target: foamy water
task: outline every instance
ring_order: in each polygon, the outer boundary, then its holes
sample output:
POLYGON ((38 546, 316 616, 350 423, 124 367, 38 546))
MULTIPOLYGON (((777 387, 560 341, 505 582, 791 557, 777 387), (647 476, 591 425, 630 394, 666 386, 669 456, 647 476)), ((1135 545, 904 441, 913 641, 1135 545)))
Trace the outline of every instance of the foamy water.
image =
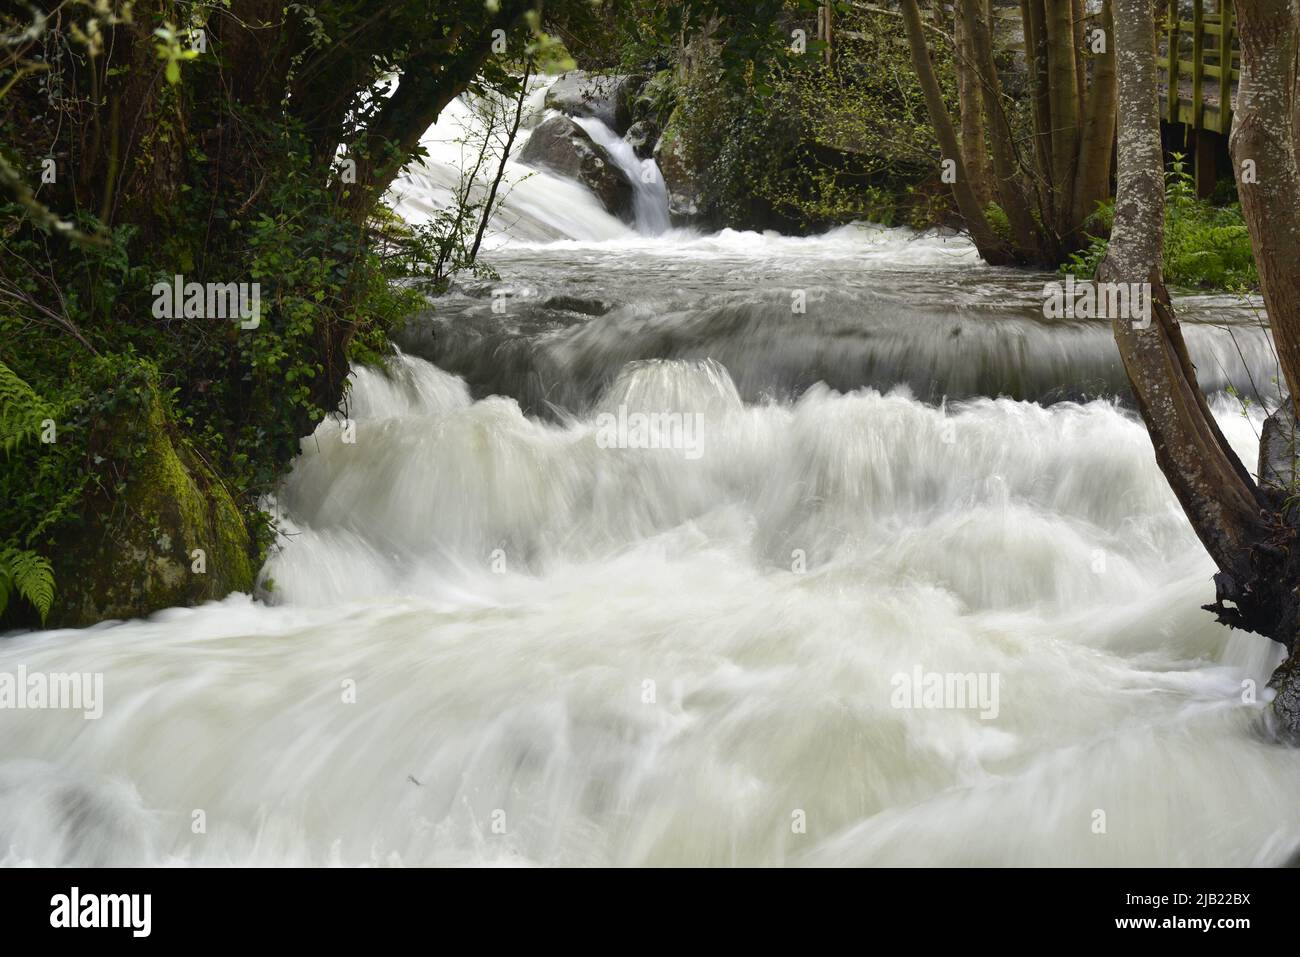
MULTIPOLYGON (((359 368, 346 406, 351 425, 330 419, 311 438, 273 503, 283 535, 250 595, 85 630, 11 636, 0 642, 0 671, 102 673, 104 717, 49 710, 0 711, 0 856, 6 864, 474 864, 573 865, 1044 864, 1267 865, 1286 861, 1300 845, 1300 755, 1266 738, 1264 689, 1281 647, 1219 627, 1198 606, 1214 598, 1209 562, 1156 467, 1145 429, 1117 397, 1104 323, 1047 324, 1034 314, 1044 278, 981 267, 967 244, 953 237, 851 227, 814 240, 743 234, 640 236, 608 217, 580 187, 539 173, 513 194, 525 228, 500 236, 495 261, 515 295, 500 314, 481 285, 458 286, 419 324, 427 357, 400 355, 385 372, 359 368), (897 676, 918 672, 996 677, 997 711, 896 706, 897 676), (696 450, 611 445, 601 424, 640 412, 700 416, 696 450), (602 299, 601 315, 545 304, 553 295, 602 299), (793 289, 809 291, 806 313, 790 311, 793 289)), ((1254 463, 1260 419, 1216 388, 1268 372, 1267 340, 1233 304, 1198 297, 1180 303, 1220 423, 1245 461, 1254 463)), ((435 204, 438 156, 406 182, 435 204)))

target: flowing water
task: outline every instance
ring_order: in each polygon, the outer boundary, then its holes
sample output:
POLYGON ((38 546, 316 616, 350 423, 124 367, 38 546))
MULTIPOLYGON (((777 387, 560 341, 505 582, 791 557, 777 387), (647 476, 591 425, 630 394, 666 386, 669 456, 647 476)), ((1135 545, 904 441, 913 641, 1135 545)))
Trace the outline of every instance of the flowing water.
MULTIPOLYGON (((1279 647, 1217 626, 1198 606, 1213 598, 1212 569, 1155 465, 1147 433, 1122 399, 1122 376, 1106 324, 1042 318, 1043 277, 985 268, 961 239, 853 226, 816 238, 670 232, 642 216, 637 232, 605 214, 580 186, 511 166, 513 189, 490 255, 500 280, 460 283, 404 332, 405 353, 386 372, 358 369, 344 421, 326 421, 309 440, 274 504, 285 535, 262 573, 262 593, 85 630, 9 636, 0 643, 0 671, 103 673, 103 718, 62 711, 0 711, 0 855, 7 863, 504 864, 1279 864, 1300 847, 1300 757, 1263 734, 1265 685, 1279 647), (994 709, 898 707, 896 677, 919 671, 995 678, 994 709), (609 442, 608 423, 638 412, 681 413, 678 448, 609 442)), ((1271 351, 1249 305, 1197 296, 1179 302, 1193 354, 1227 436, 1253 463, 1261 414, 1224 391, 1271 396, 1271 351)), ((451 184, 456 162, 431 133, 431 159, 395 190, 406 216, 428 215, 451 184)))

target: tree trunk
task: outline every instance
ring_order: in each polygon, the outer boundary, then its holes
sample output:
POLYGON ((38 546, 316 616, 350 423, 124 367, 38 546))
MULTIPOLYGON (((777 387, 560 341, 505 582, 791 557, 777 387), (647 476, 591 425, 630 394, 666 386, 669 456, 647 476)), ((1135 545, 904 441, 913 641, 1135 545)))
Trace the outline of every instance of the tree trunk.
POLYGON ((1084 0, 1071 0, 1071 10, 1073 26, 1073 43, 1075 58, 1076 98, 1076 108, 1079 118, 1086 116, 1087 84, 1087 77, 1084 50, 1086 26, 1086 12, 1084 0))
POLYGON ((990 264, 1005 265, 1014 263, 1014 258, 1007 246, 993 231, 974 192, 963 163, 957 137, 930 58, 924 35, 924 28, 916 0, 902 0, 901 7, 909 43, 911 58, 924 94, 928 113, 935 130, 943 159, 954 164, 956 171, 955 179, 951 186, 960 213, 981 257, 990 264))
POLYGON ((1287 388, 1292 396, 1300 395, 1300 268, 1297 264, 1297 252, 1300 248, 1300 172, 1297 168, 1292 114, 1298 21, 1297 0, 1239 0, 1236 6, 1241 56, 1241 76, 1230 143, 1242 210, 1250 234, 1265 304, 1287 388))
POLYGON ((997 199, 1010 224, 1019 260, 1030 262, 1042 262, 1043 247, 1022 182, 1022 171, 1016 160, 1012 130, 1004 107, 1001 87, 994 60, 989 26, 981 16, 981 0, 958 0, 958 9, 962 16, 964 31, 969 36, 971 60, 967 68, 973 71, 983 99, 983 112, 988 121, 997 199))
POLYGON ((1053 222, 1056 216, 1052 183, 1052 124, 1049 91, 1050 82, 1047 57, 1044 0, 1020 0, 1021 13, 1031 91, 1034 134, 1034 151, 1036 163, 1036 186, 1040 195, 1039 204, 1044 224, 1053 222))
POLYGON ((962 4, 959 0, 954 9, 954 25, 953 30, 961 128, 961 146, 964 165, 981 208, 985 207, 993 200, 992 173, 989 163, 984 132, 985 119, 982 93, 974 56, 972 39, 962 13, 962 4))
POLYGON ((1089 91, 1077 166, 1072 218, 1076 225, 1080 225, 1094 212, 1097 205, 1109 195, 1111 164, 1116 118, 1116 61, 1111 0, 1105 0, 1102 12, 1101 26, 1106 36, 1106 48, 1096 59, 1089 91))
POLYGON ((1052 165, 1051 169, 1055 216, 1054 225, 1059 236, 1070 234, 1070 215, 1073 192, 1074 166, 1078 153, 1078 97, 1072 4, 1067 0, 1052 0, 1046 4, 1046 41, 1049 78, 1048 93, 1051 114, 1050 131, 1052 165))
MULTIPOLYGON (((1300 574, 1295 530, 1276 509, 1276 499, 1255 484, 1222 435, 1201 392, 1162 279, 1164 208, 1163 161, 1160 134, 1152 0, 1114 0, 1116 54, 1125 67, 1119 74, 1119 165, 1116 215, 1109 250, 1097 273, 1102 282, 1151 283, 1154 316, 1144 329, 1121 317, 1113 317, 1114 334, 1141 413, 1151 436, 1157 461, 1197 534, 1221 572, 1215 576, 1218 599, 1212 607, 1225 622, 1276 639, 1294 651, 1297 622, 1296 580, 1300 574)), ((1279 689, 1273 709, 1288 733, 1300 735, 1300 669, 1293 661, 1274 677, 1279 689)))

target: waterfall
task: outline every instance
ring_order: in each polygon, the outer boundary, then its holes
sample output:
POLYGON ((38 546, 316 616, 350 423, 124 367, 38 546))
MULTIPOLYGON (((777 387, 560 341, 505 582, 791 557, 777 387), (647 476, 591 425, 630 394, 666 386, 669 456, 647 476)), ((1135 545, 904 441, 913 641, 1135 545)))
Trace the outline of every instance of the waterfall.
MULTIPOLYGON (((605 241, 638 233, 655 236, 669 230, 667 191, 654 159, 639 161, 630 145, 594 117, 574 119, 609 156, 633 185, 635 231, 605 210, 593 194, 580 184, 545 170, 519 164, 516 160, 531 131, 545 116, 544 94, 553 78, 541 77, 533 80, 533 90, 526 102, 524 121, 503 178, 504 203, 489 228, 488 247, 510 242, 546 242, 564 239, 605 241)), ((483 119, 467 95, 450 103, 420 142, 427 155, 402 172, 389 191, 389 199, 398 213, 410 222, 428 222, 452 203, 464 169, 473 164, 472 150, 465 144, 476 142, 483 134, 483 119)), ((489 163, 471 187, 470 196, 482 200, 496 171, 496 163, 489 163)))
MULTIPOLYGON (((522 128, 511 158, 507 162, 501 190, 505 197, 500 210, 491 222, 484 244, 490 249, 512 242, 546 242, 563 239, 608 240, 631 235, 634 231, 603 208, 595 196, 581 184, 552 173, 520 164, 515 160, 531 132, 522 128)), ((430 222, 451 203, 461 181, 462 171, 474 161, 464 142, 482 135, 482 120, 466 96, 451 102, 420 142, 428 156, 403 170, 390 189, 388 198, 400 216, 413 223, 430 222)), ((483 198, 496 171, 496 163, 489 163, 470 188, 475 201, 483 198)), ((527 101, 529 110, 541 111, 540 99, 536 94, 527 101)), ((526 122, 535 123, 539 114, 533 111, 526 122)), ((545 81, 541 80, 537 90, 544 93, 545 81)))
POLYGON ((589 134, 594 142, 608 153, 633 185, 635 218, 638 233, 652 236, 661 234, 669 230, 668 201, 667 189, 657 163, 651 158, 641 160, 636 156, 632 146, 618 135, 599 119, 578 117, 574 121, 589 134))

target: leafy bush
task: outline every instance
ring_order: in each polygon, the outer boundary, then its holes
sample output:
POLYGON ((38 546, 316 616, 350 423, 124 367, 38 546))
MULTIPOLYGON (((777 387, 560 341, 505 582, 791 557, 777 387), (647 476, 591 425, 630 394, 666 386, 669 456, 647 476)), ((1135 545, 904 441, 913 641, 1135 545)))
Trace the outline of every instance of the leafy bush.
MULTIPOLYGON (((1259 284, 1248 231, 1237 204, 1219 208, 1196 197, 1194 181, 1181 154, 1174 154, 1170 169, 1166 173, 1166 227, 1163 269, 1166 282, 1175 286, 1232 290, 1247 290, 1259 284)), ((1094 216, 1089 244, 1064 263, 1060 271, 1091 279, 1108 249, 1108 238, 1114 213, 1114 202, 1109 200, 1094 216)))

